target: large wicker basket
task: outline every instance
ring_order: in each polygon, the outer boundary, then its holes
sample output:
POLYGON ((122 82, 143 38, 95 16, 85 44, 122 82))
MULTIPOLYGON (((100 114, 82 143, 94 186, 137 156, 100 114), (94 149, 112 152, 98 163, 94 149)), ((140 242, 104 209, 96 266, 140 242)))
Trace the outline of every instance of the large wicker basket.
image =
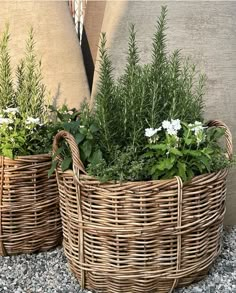
POLYGON ((48 173, 51 163, 51 156, 45 155, 22 156, 13 160, 5 157, 0 157, 0 256, 21 253, 29 253, 47 250, 61 243, 62 237, 61 221, 59 209, 59 196, 56 179, 55 175, 48 178, 48 173))
MULTIPOLYGON (((64 238, 63 243, 65 252, 71 269, 79 280, 82 287, 86 287, 102 293, 115 293, 172 292, 177 286, 183 286, 200 279, 206 275, 210 266, 220 252, 223 221, 225 210, 226 182, 227 170, 195 177, 190 183, 183 184, 179 177, 168 180, 149 181, 145 182, 107 183, 102 183, 86 174, 81 163, 77 146, 72 136, 63 130, 56 135, 54 142, 54 152, 56 151, 60 140, 65 139, 70 146, 73 159, 73 171, 62 172, 59 166, 57 170, 57 179, 59 187, 61 212, 64 238)), ((227 155, 232 156, 232 138, 227 126, 219 121, 212 121, 208 124, 226 128, 227 155)))

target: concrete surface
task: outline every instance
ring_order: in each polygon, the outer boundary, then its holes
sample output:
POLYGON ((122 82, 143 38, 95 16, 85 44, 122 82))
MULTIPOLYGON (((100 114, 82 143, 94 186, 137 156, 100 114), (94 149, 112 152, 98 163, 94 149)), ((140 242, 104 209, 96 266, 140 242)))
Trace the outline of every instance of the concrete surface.
POLYGON ((35 32, 36 50, 39 56, 42 60, 44 81, 53 98, 56 100, 57 104, 61 104, 65 102, 71 107, 78 107, 84 97, 89 97, 89 90, 83 62, 81 50, 67 2, 65 1, 22 1, 13 0, 9 1, 0 1, 0 34, 4 29, 5 23, 9 22, 11 37, 10 46, 13 66, 15 66, 23 55, 25 43, 30 26, 33 26, 35 32))
POLYGON ((86 16, 84 20, 84 27, 82 39, 83 40, 81 46, 87 75, 90 89, 92 89, 93 78, 95 63, 97 55, 98 44, 105 11, 106 1, 89 1, 86 5, 86 16))
MULTIPOLYGON (((206 119, 219 119, 224 121, 230 128, 233 134, 234 145, 236 142, 236 31, 236 1, 230 1, 152 1, 108 1, 105 8, 104 17, 101 31, 107 32, 108 44, 113 64, 115 76, 119 76, 124 66, 126 57, 128 30, 129 23, 135 23, 137 31, 137 39, 140 51, 142 62, 149 60, 151 56, 150 46, 155 26, 156 20, 160 13, 161 5, 168 5, 168 26, 169 28, 167 33, 168 47, 170 51, 178 48, 182 48, 182 52, 185 56, 189 56, 208 77, 207 92, 205 96, 206 110, 205 115, 206 119)), ((229 177, 228 184, 226 224, 236 224, 236 170, 234 167, 229 177)), ((96 91, 96 85, 97 77, 98 63, 96 60, 93 90, 93 96, 96 91)))

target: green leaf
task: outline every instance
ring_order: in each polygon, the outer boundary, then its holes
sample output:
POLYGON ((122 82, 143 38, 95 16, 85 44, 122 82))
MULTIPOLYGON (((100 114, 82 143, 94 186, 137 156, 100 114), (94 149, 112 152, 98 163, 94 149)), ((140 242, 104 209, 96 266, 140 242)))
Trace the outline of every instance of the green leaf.
POLYGON ((99 164, 97 163, 101 162, 102 158, 103 158, 102 153, 100 150, 96 150, 98 151, 95 151, 89 159, 89 162, 92 164, 99 164))
POLYGON ((199 173, 203 173, 203 169, 206 167, 200 162, 202 161, 193 161, 195 162, 191 162, 191 166, 193 169, 195 165, 196 168, 195 169, 197 168, 197 170, 199 173))
POLYGON ((80 133, 84 135, 88 134, 87 133, 87 128, 85 127, 80 127, 80 133))
POLYGON ((76 132, 78 131, 76 130, 78 130, 80 125, 80 121, 78 120, 70 122, 71 126, 71 131, 76 132))
POLYGON ((72 162, 72 159, 70 157, 66 157, 62 162, 61 164, 61 168, 63 172, 67 170, 67 168, 68 170, 72 162))
POLYGON ((26 140, 24 140, 26 139, 20 136, 18 136, 17 139, 19 142, 24 143, 25 143, 26 140))
POLYGON ((197 157, 201 156, 201 151, 195 150, 183 150, 183 152, 182 150, 183 154, 192 156, 193 157, 197 157))
POLYGON ((92 142, 88 141, 85 141, 81 146, 81 148, 86 158, 86 159, 90 157, 92 150, 92 142))
POLYGON ((193 140, 190 138, 184 138, 184 141, 186 145, 189 145, 193 143, 193 140))
POLYGON ((211 159, 211 156, 214 152, 214 150, 210 148, 205 148, 200 152, 203 154, 207 157, 209 158, 207 159, 211 159))
POLYGON ((1 151, 3 152, 3 156, 7 157, 12 159, 13 157, 13 153, 12 149, 5 148, 1 151))
POLYGON ((56 160, 54 161, 52 161, 51 167, 49 171, 48 172, 48 177, 52 177, 51 176, 54 172, 58 163, 58 161, 56 160))
POLYGON ((79 144, 84 140, 85 136, 84 134, 80 133, 79 133, 75 135, 75 139, 77 144, 79 144))
POLYGON ((204 164, 204 165, 206 168, 209 173, 210 171, 210 166, 211 160, 206 157, 202 156, 198 159, 204 164))
POLYGON ((89 129, 91 129, 89 130, 93 133, 96 133, 99 129, 98 128, 95 124, 92 124, 89 129))
POLYGON ((91 132, 88 132, 86 136, 86 139, 91 140, 93 140, 93 136, 91 132))
POLYGON ((177 165, 178 169, 178 172, 179 176, 184 180, 182 181, 186 181, 187 178, 186 173, 186 164, 180 161, 178 161, 177 165))
POLYGON ((156 172, 158 169, 159 169, 157 164, 156 164, 152 166, 150 172, 149 170, 149 174, 153 176, 156 172))
POLYGON ((141 158, 146 158, 153 157, 154 156, 154 152, 150 151, 147 152, 142 155, 141 154, 141 158))
POLYGON ((162 171, 166 169, 169 170, 173 167, 175 162, 175 158, 171 157, 172 158, 166 158, 164 159, 156 165, 158 170, 162 171))
POLYGON ((59 147, 56 152, 52 155, 52 159, 55 159, 56 157, 57 156, 62 152, 63 148, 64 147, 59 147))
POLYGON ((188 181, 192 179, 195 175, 191 168, 192 167, 188 168, 186 174, 187 172, 187 179, 185 180, 189 180, 188 181))
POLYGON ((147 146, 151 149, 158 150, 163 150, 164 151, 168 149, 166 148, 168 148, 166 144, 151 144, 147 146))
POLYGON ((178 156, 183 156, 183 154, 181 153, 182 152, 175 148, 170 148, 169 152, 170 150, 170 154, 171 153, 178 156))

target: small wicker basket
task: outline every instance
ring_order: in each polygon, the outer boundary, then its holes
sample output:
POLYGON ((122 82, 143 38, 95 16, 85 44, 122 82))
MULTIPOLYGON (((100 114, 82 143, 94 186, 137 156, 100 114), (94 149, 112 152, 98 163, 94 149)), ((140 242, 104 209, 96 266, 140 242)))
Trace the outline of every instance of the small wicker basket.
POLYGON ((44 154, 42 155, 22 156, 13 160, 5 157, 0 157, 0 256, 22 253, 29 253, 47 250, 58 245, 62 240, 61 221, 59 207, 59 196, 55 174, 48 179, 48 173, 51 163, 51 156, 44 154))
MULTIPOLYGON (((183 286, 199 280, 207 274, 209 268, 220 252, 223 221, 225 211, 226 181, 228 170, 222 170, 218 172, 194 177, 191 182, 183 184, 180 178, 176 177, 170 180, 161 180, 142 182, 110 183, 102 183, 86 174, 79 157, 79 152, 74 138, 66 132, 62 131, 56 135, 54 142, 54 152, 56 152, 60 140, 64 138, 70 146, 73 159, 73 171, 62 172, 59 166, 57 170, 57 178, 60 196, 60 205, 64 238, 63 242, 64 250, 69 262, 69 266, 81 283, 82 288, 86 287, 104 293, 172 292, 176 287, 183 286)), ((232 157, 232 136, 226 125, 219 121, 210 121, 209 126, 218 126, 226 129, 226 141, 228 157, 232 157)))

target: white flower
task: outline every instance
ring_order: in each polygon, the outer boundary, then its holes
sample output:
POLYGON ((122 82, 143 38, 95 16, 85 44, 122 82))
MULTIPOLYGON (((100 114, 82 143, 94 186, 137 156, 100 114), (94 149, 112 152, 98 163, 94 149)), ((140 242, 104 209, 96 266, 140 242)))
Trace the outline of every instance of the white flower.
POLYGON ((203 130, 208 127, 204 127, 202 123, 202 122, 196 121, 195 120, 194 124, 188 124, 188 125, 192 131, 193 131, 195 136, 196 136, 198 146, 203 140, 204 142, 205 136, 205 135, 203 131, 203 130))
POLYGON ((13 130, 13 127, 9 126, 9 128, 8 126, 9 130, 13 130))
POLYGON ((146 128, 145 131, 145 136, 147 137, 151 137, 157 133, 157 132, 161 130, 161 127, 157 128, 159 129, 150 128, 146 128))
POLYGON ((164 120, 162 123, 162 127, 165 129, 167 129, 171 127, 171 122, 167 120, 164 120))
POLYGON ((167 133, 170 135, 178 136, 177 135, 177 130, 176 130, 172 127, 171 127, 167 129, 167 133))
POLYGON ((175 119, 171 119, 171 121, 165 120, 162 122, 162 127, 166 130, 169 135, 172 135, 177 136, 178 129, 179 131, 181 128, 180 120, 179 119, 173 120, 175 119))
POLYGON ((203 127, 203 126, 202 122, 197 121, 196 120, 194 124, 191 124, 187 125, 191 128, 192 132, 193 130, 196 136, 206 128, 208 127, 203 127))
POLYGON ((3 123, 8 124, 13 123, 13 120, 9 118, 0 118, 0 124, 5 124, 3 123))
POLYGON ((18 108, 8 108, 2 111, 5 113, 11 113, 15 115, 15 114, 19 112, 18 108))
POLYGON ((180 131, 181 127, 180 120, 178 119, 175 120, 171 119, 171 123, 173 128, 178 131, 179 129, 180 131))
POLYGON ((27 118, 25 123, 28 124, 40 124, 40 119, 38 118, 29 117, 27 118))

